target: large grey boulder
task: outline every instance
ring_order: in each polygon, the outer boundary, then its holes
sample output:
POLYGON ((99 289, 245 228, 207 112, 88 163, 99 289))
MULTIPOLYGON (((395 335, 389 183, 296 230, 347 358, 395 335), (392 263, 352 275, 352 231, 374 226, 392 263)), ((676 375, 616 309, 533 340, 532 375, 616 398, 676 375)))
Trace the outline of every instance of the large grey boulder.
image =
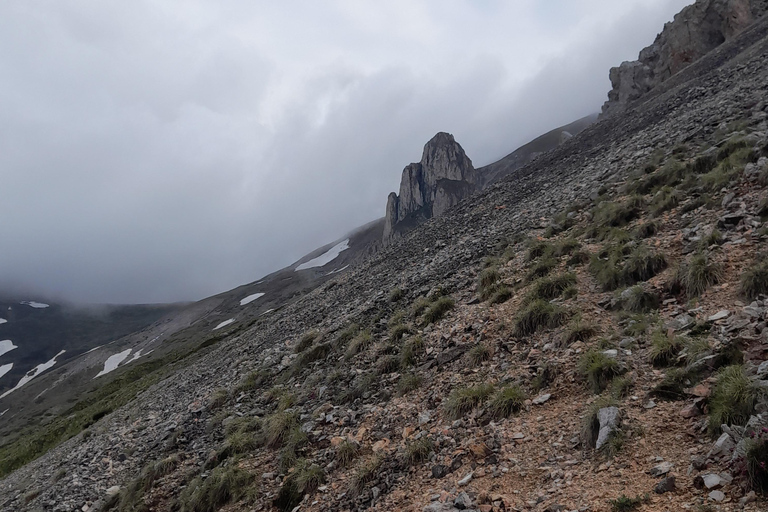
POLYGON ((599 410, 598 413, 599 431, 595 449, 600 450, 604 444, 608 441, 613 433, 618 427, 620 423, 620 410, 616 407, 607 407, 599 410))
POLYGON ((474 193, 480 186, 478 174, 464 151, 451 134, 439 132, 425 145, 421 161, 407 165, 402 173, 399 194, 391 193, 388 198, 385 216, 384 239, 385 244, 400 232, 410 229, 430 218, 442 215, 445 211, 463 199, 474 193))
POLYGON ((637 61, 625 62, 609 71, 609 75, 612 85, 608 100, 603 107, 603 115, 623 110, 631 103, 717 47, 741 33, 768 9, 768 3, 764 0, 698 0, 677 14, 672 22, 666 24, 652 45, 642 50, 637 61))

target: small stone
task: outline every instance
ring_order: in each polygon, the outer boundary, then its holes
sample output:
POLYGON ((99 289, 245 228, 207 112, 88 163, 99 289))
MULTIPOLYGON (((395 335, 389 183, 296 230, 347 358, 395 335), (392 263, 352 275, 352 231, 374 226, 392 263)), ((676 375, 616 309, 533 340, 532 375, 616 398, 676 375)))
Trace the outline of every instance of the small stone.
POLYGON ((663 462, 655 466, 650 470, 649 469, 649 474, 654 477, 659 477, 665 475, 670 472, 670 471, 674 466, 674 464, 669 462, 663 462))
POLYGON ((731 314, 729 310, 723 310, 709 317, 708 316, 708 321, 713 322, 714 322, 728 318, 731 314))
POLYGON ((551 394, 542 394, 532 400, 532 403, 536 405, 541 405, 548 401, 551 397, 551 394))
POLYGON ((456 509, 463 510, 470 509, 472 506, 472 500, 467 493, 462 491, 454 500, 453 504, 456 509))
POLYGON ((445 477, 448 473, 448 469, 446 466, 442 465, 436 465, 431 468, 432 477, 438 479, 445 477))
POLYGON ((719 475, 712 473, 697 476, 694 480, 694 486, 700 489, 716 489, 722 486, 722 481, 719 475))
POLYGON ((512 435, 512 437, 513 440, 521 440, 525 438, 525 436, 523 433, 519 432, 516 433, 512 435))
POLYGON ((749 493, 742 497, 739 501, 739 503, 743 506, 752 503, 756 501, 756 495, 755 491, 750 491, 749 493))
POLYGON ((690 404, 680 410, 680 415, 684 418, 692 418, 700 415, 701 412, 696 404, 690 404))
POLYGON ((120 491, 121 487, 116 485, 111 487, 106 490, 106 494, 109 498, 110 497, 117 495, 120 491))
POLYGON ((424 411, 420 413, 419 413, 418 417, 419 425, 423 425, 427 423, 431 420, 431 416, 429 412, 428 411, 424 411))
POLYGON ((735 443, 731 437, 731 436, 726 433, 723 433, 714 444, 709 454, 710 457, 714 456, 723 455, 730 455, 735 447, 735 443))
POLYGON ((654 492, 658 494, 663 494, 667 492, 671 492, 676 489, 675 480, 675 476, 671 475, 666 477, 656 484, 654 488, 654 492))
POLYGON ((473 476, 473 472, 470 472, 464 477, 456 483, 460 486, 463 486, 467 484, 472 480, 473 476))
POLYGON ((725 494, 721 491, 717 490, 713 490, 715 491, 710 492, 708 496, 711 500, 718 502, 722 502, 725 498, 725 494))
POLYGON ((757 373, 758 378, 763 379, 768 378, 768 361, 764 361, 758 366, 757 373))

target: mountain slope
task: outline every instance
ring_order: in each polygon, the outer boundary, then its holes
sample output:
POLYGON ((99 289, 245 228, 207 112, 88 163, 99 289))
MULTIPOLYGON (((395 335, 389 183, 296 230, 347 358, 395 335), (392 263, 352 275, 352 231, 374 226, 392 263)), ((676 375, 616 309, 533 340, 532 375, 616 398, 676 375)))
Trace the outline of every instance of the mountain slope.
MULTIPOLYGON (((205 502, 216 483, 226 482, 228 510, 269 509, 274 503, 289 511, 306 494, 301 510, 451 510, 455 508, 567 510, 611 510, 608 500, 628 502, 653 490, 670 470, 678 480, 650 496, 644 510, 685 510, 723 498, 741 499, 740 481, 725 479, 729 459, 714 451, 706 431, 707 394, 717 391, 718 373, 707 373, 699 390, 678 381, 681 401, 663 401, 651 393, 674 369, 652 366, 655 325, 645 334, 635 324, 657 322, 661 334, 678 331, 693 339, 705 332, 704 358, 725 366, 744 357, 749 376, 765 357, 762 340, 766 306, 763 299, 748 304, 739 293, 738 280, 767 245, 760 218, 767 137, 766 115, 768 21, 763 20, 666 82, 639 107, 595 123, 562 146, 535 159, 494 186, 419 227, 394 244, 264 318, 248 316, 251 323, 216 344, 202 347, 195 359, 121 409, 99 418, 89 429, 3 480, 3 510, 128 507, 140 502, 156 511, 205 502), (616 440, 612 459, 589 450, 591 436, 580 438, 582 419, 600 399, 582 378, 579 362, 584 355, 607 351, 625 369, 630 392, 607 390, 602 399, 613 399, 624 417, 623 446, 616 440), (685 262, 718 225, 722 238, 704 246, 710 259, 723 267, 719 282, 704 290, 697 302, 674 288, 674 265, 685 262), (524 298, 538 289, 536 273, 575 274, 575 296, 553 297, 542 289, 536 292, 554 300, 543 329, 526 328, 524 298), (517 384, 533 401, 506 399, 512 417, 496 416, 484 401, 488 382, 506 390, 517 384), (509 300, 495 304, 481 302, 476 284, 486 262, 496 268, 509 300), (563 325, 558 306, 597 332, 569 339, 575 325, 563 325), (632 278, 643 287, 624 296, 605 286, 613 270, 624 285, 632 278), (571 246, 570 237, 590 254, 571 260, 559 247, 571 246), (651 254, 664 253, 667 269, 656 260, 631 256, 638 245, 651 254), (711 472, 720 480, 709 490, 695 479, 711 472), (652 271, 634 273, 630 262, 652 261, 652 271), (673 465, 648 475, 660 459, 673 465), (413 313, 426 296, 430 310, 413 313), (639 293, 639 306, 622 302, 639 293), (356 323, 371 337, 350 329, 356 323), (468 385, 472 393, 453 396, 468 385), (445 293, 456 303, 450 310, 445 293)), ((765 510, 766 502, 746 499, 746 510, 765 510)))

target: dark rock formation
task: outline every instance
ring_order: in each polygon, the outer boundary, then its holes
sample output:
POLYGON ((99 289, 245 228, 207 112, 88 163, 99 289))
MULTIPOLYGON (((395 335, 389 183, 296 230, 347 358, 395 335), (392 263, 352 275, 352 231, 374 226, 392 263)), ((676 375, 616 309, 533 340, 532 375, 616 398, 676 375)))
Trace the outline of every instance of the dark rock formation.
POLYGON ((425 145, 421 161, 406 166, 402 175, 399 196, 392 192, 388 198, 385 217, 384 238, 385 243, 399 232, 404 232, 427 219, 443 214, 446 210, 477 190, 479 182, 478 175, 464 151, 451 134, 440 132, 425 145))
POLYGON ((618 67, 611 68, 609 75, 612 85, 608 100, 604 105, 602 111, 604 115, 623 110, 630 104, 658 85, 671 77, 723 43, 732 39, 768 10, 768 0, 697 0, 694 4, 687 7, 677 14, 672 22, 666 24, 652 45, 642 50, 637 61, 623 63, 618 67))

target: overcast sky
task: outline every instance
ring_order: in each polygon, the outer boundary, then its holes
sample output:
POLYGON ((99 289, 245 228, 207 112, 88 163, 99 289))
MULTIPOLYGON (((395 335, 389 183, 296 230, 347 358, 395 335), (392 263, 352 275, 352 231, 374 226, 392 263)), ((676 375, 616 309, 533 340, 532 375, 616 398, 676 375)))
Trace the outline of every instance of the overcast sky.
POLYGON ((545 131, 599 110, 609 88, 608 69, 624 60, 633 60, 687 0, 334 0, 318 1, 194 0, 132 1, 6 0, 0 5, 0 282, 5 289, 19 286, 83 302, 146 302, 194 300, 258 279, 362 224, 383 216, 388 192, 397 190, 402 167, 420 158, 423 145, 436 131, 451 131, 477 167, 492 162, 545 131))

